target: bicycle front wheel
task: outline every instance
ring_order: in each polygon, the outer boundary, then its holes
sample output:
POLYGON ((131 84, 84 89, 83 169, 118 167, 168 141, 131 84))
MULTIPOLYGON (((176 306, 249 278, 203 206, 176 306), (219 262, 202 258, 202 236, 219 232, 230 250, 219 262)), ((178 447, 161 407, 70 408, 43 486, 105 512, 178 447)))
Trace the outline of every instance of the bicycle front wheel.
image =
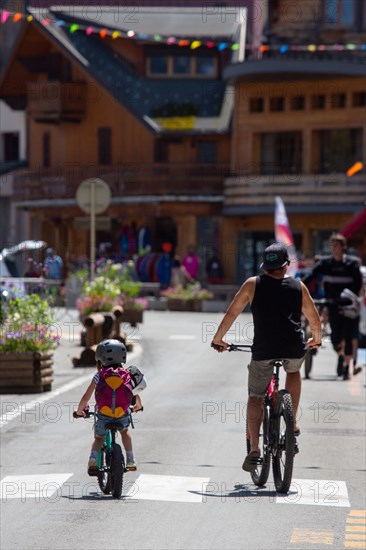
POLYGON ((98 480, 98 484, 101 490, 105 494, 110 494, 112 489, 111 476, 110 465, 111 467, 111 456, 106 448, 102 448, 99 455, 99 465, 98 480))
MULTIPOLYGON (((260 427, 260 435, 259 446, 261 450, 261 458, 254 472, 251 472, 251 477, 255 485, 262 486, 267 482, 270 470, 271 456, 268 449, 269 439, 270 413, 270 406, 264 402, 264 413, 263 420, 260 427)), ((248 422, 246 427, 247 439, 247 451, 249 455, 251 447, 248 426, 248 422)))
POLYGON ((273 476, 277 493, 287 493, 291 485, 295 452, 294 420, 293 407, 291 396, 286 390, 281 390, 277 396, 274 411, 274 424, 275 440, 272 452, 273 476))
POLYGON ((112 494, 114 498, 118 499, 122 496, 123 479, 124 471, 125 467, 123 454, 120 445, 116 443, 113 443, 112 448, 111 473, 112 494))

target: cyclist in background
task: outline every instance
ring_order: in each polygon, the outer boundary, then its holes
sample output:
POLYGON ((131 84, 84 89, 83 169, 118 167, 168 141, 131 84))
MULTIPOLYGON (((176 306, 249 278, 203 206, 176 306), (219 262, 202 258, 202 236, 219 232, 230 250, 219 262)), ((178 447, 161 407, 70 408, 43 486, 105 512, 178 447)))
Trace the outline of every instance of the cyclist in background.
MULTIPOLYGON (((303 278, 303 282, 308 286, 318 275, 323 275, 324 295, 326 299, 336 300, 346 288, 350 290, 357 296, 361 294, 363 287, 362 276, 358 259, 354 256, 346 255, 347 241, 343 235, 335 233, 330 236, 331 255, 321 258, 308 275, 303 278)), ((338 355, 337 376, 343 376, 344 381, 350 378, 350 370, 353 366, 353 375, 358 374, 362 369, 356 365, 359 317, 349 318, 341 308, 335 304, 328 304, 329 322, 331 330, 331 341, 334 349, 338 355)))
POLYGON ((272 376, 274 359, 282 359, 286 373, 286 388, 292 396, 295 424, 295 435, 299 435, 300 431, 296 424, 296 415, 301 393, 301 378, 300 369, 305 357, 306 349, 321 345, 322 329, 318 312, 307 288, 301 281, 285 274, 290 261, 286 247, 279 243, 275 243, 264 249, 264 262, 260 265, 264 273, 246 280, 235 296, 218 328, 211 345, 220 353, 229 347, 223 338, 237 317, 249 303, 251 307, 254 323, 254 336, 251 361, 249 365, 247 417, 251 444, 251 449, 242 466, 245 471, 254 471, 260 456, 259 445, 259 432, 263 414, 263 400, 272 376), (308 319, 312 336, 305 342, 301 324, 301 312, 308 319))

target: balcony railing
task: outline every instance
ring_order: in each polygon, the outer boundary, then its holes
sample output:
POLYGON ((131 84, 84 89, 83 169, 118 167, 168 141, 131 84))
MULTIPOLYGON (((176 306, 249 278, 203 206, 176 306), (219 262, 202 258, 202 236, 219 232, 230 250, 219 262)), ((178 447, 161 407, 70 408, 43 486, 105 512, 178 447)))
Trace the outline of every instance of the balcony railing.
POLYGON ((19 200, 36 200, 48 198, 54 199, 67 198, 75 198, 76 191, 80 183, 86 179, 95 177, 103 179, 110 187, 112 196, 153 195, 173 195, 184 194, 191 195, 208 194, 222 194, 224 180, 229 174, 229 165, 225 163, 206 164, 166 163, 141 164, 135 163, 127 163, 122 165, 101 166, 68 164, 46 168, 23 169, 13 173, 14 181, 14 199, 19 200))
POLYGON ((366 202, 366 174, 348 177, 343 174, 330 174, 320 175, 299 174, 292 175, 253 176, 249 177, 239 176, 232 176, 226 179, 224 185, 224 207, 233 208, 240 206, 251 208, 273 206, 274 197, 278 195, 284 200, 285 204, 298 209, 303 208, 309 210, 309 207, 324 206, 324 208, 333 206, 362 205, 366 202))
POLYGON ((27 106, 29 114, 36 120, 42 122, 57 123, 62 121, 79 122, 84 118, 86 110, 86 95, 87 93, 86 84, 79 82, 67 82, 49 81, 41 82, 40 81, 28 83, 27 96, 27 106))

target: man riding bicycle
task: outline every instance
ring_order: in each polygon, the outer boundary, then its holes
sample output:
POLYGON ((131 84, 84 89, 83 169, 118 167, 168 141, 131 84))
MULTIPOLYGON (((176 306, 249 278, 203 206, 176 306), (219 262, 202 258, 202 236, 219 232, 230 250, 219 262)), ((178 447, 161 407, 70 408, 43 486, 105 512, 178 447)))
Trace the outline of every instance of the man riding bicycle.
MULTIPOLYGON (((307 288, 302 282, 285 274, 290 261, 286 247, 279 243, 274 243, 265 249, 263 262, 260 267, 265 272, 259 276, 247 279, 236 294, 218 328, 211 345, 219 352, 226 350, 228 345, 223 338, 233 323, 246 306, 250 303, 254 324, 254 338, 252 348, 252 358, 249 365, 247 417, 250 436, 251 449, 242 466, 245 471, 254 471, 260 455, 259 446, 259 432, 263 414, 263 400, 272 375, 274 360, 282 358, 286 372, 286 387, 292 398, 295 420, 301 392, 301 377, 300 370, 307 348, 313 348, 321 344, 322 330, 318 312, 307 288), (301 328, 301 316, 302 312, 308 320, 312 336, 306 343, 301 328)), ((295 435, 299 435, 299 429, 295 424, 295 435)))
POLYGON ((347 315, 347 308, 343 309, 335 302, 347 288, 357 296, 361 294, 363 286, 362 275, 357 257, 346 255, 347 241, 342 234, 333 234, 330 239, 332 254, 319 260, 310 273, 303 278, 303 282, 307 285, 318 275, 323 275, 323 280, 325 299, 329 299, 328 309, 331 332, 331 340, 334 350, 338 353, 337 375, 342 376, 344 380, 349 380, 350 369, 353 365, 353 375, 358 374, 362 368, 356 366, 359 321, 360 317, 356 315, 352 318, 347 315))

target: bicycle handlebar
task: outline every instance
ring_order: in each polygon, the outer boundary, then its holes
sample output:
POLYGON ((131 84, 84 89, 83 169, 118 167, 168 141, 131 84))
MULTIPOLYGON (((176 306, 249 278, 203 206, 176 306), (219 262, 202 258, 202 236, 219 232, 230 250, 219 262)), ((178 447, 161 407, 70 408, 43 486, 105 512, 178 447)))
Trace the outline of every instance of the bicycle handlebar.
MULTIPOLYGON (((233 344, 228 344, 228 346, 227 351, 231 352, 232 351, 238 351, 247 352, 251 351, 252 347, 251 345, 233 344)), ((224 347, 222 346, 217 344, 211 343, 211 347, 216 350, 219 351, 224 347)))
MULTIPOLYGON (((73 417, 76 418, 89 418, 96 415, 96 412, 91 411, 87 410, 84 410, 85 414, 86 415, 78 415, 76 411, 73 412, 73 417)), ((144 409, 143 405, 142 408, 135 412, 142 412, 144 409)), ((133 407, 130 407, 129 410, 130 413, 134 412, 133 409, 133 407)))
POLYGON ((228 350, 229 352, 234 351, 249 352, 252 350, 252 346, 251 345, 235 344, 231 344, 233 343, 229 344, 228 350))
POLYGON ((78 415, 76 411, 73 412, 73 417, 76 418, 90 418, 90 417, 95 415, 97 413, 88 410, 84 410, 85 414, 86 415, 78 415))

